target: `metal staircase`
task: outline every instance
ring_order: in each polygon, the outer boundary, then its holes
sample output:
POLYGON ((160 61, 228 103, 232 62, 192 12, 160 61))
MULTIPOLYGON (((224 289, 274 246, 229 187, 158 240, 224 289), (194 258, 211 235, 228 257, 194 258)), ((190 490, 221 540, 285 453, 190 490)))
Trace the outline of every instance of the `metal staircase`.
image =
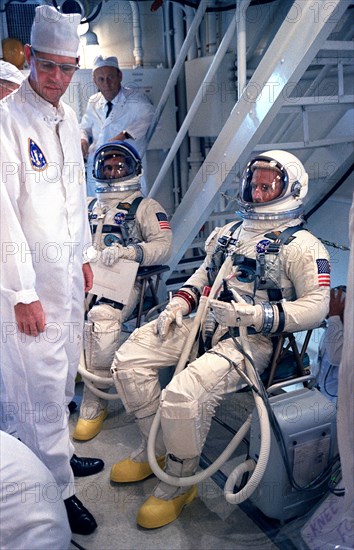
MULTIPOLYGON (((230 108, 230 112, 198 171, 188 187, 171 220, 174 237, 173 251, 170 263, 170 272, 166 274, 167 287, 171 290, 178 288, 203 260, 204 241, 213 227, 235 219, 235 203, 227 203, 235 193, 242 168, 252 153, 272 149, 287 149, 293 151, 304 163, 310 175, 310 193, 305 207, 308 212, 343 176, 349 174, 352 161, 353 125, 353 63, 354 59, 352 15, 353 3, 349 0, 339 0, 329 3, 316 3, 316 13, 313 3, 303 0, 280 2, 276 0, 273 4, 274 14, 280 5, 288 4, 289 10, 276 28, 269 32, 261 49, 262 35, 248 45, 253 54, 248 62, 247 83, 240 96, 230 108)), ((154 197, 162 180, 158 178, 150 192, 154 197)), ((176 140, 180 144, 182 137, 178 132, 176 140)), ((218 51, 210 63, 210 68, 218 55, 218 51)), ((204 80, 198 88, 205 86, 204 80)), ((184 126, 182 134, 188 131, 184 126)))

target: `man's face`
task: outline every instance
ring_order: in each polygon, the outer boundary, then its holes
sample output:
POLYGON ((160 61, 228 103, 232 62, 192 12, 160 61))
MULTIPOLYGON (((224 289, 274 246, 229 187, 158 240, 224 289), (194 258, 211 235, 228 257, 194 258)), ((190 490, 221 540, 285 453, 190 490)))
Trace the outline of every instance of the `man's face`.
POLYGON ((104 162, 103 172, 105 179, 113 179, 122 178, 129 174, 129 170, 124 156, 117 156, 110 158, 106 159, 104 162))
POLYGON ((11 93, 14 91, 19 88, 19 84, 12 82, 6 80, 0 79, 0 100, 4 99, 6 97, 11 93))
POLYGON ((114 67, 100 67, 94 70, 93 79, 95 84, 104 97, 106 101, 111 101, 118 93, 121 87, 122 75, 121 71, 114 67))
POLYGON ((282 179, 277 170, 260 168, 256 168, 252 175, 251 186, 252 201, 255 203, 263 203, 272 201, 280 195, 283 189, 283 184, 282 179))
POLYGON ((49 54, 41 52, 33 52, 30 47, 26 44, 25 49, 26 62, 30 65, 30 75, 29 80, 32 87, 38 95, 53 105, 58 106, 59 101, 67 89, 74 74, 75 70, 69 71, 67 66, 76 66, 78 62, 78 58, 49 54), (64 70, 57 65, 51 66, 44 62, 49 61, 64 66, 64 70))

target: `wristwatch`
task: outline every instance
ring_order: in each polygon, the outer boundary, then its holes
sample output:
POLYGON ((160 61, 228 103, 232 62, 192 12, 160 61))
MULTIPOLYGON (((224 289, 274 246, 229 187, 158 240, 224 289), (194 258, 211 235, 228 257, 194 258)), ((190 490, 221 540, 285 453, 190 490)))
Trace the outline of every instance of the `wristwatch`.
POLYGON ((124 129, 123 134, 126 140, 127 139, 135 140, 135 139, 126 129, 125 131, 124 129))

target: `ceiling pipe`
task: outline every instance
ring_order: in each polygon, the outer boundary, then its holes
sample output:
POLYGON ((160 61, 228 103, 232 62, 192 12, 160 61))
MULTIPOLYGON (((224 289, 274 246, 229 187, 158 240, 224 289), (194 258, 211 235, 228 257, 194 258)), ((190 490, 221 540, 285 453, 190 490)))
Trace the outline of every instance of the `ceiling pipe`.
POLYGON ((133 50, 134 60, 134 68, 143 66, 143 59, 144 53, 142 45, 142 33, 141 28, 139 7, 136 1, 128 1, 131 8, 132 14, 132 22, 133 36, 134 46, 133 50))
POLYGON ((237 33, 237 71, 238 93, 238 98, 240 98, 245 88, 247 83, 246 68, 246 11, 252 0, 238 0, 236 7, 237 33))

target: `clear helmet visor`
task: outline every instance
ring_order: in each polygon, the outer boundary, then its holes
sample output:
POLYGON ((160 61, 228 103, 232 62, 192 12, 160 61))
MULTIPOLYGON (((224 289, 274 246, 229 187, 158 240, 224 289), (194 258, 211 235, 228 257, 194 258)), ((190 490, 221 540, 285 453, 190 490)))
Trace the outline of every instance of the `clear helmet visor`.
POLYGON ((244 170, 237 199, 240 215, 243 219, 266 220, 275 220, 299 217, 303 210, 302 199, 306 196, 308 189, 308 175, 301 161, 294 154, 280 150, 275 150, 263 153, 251 160, 244 170))
POLYGON ((286 170, 277 162, 272 159, 267 159, 263 157, 252 160, 247 166, 243 174, 241 182, 240 197, 242 203, 247 204, 258 204, 278 202, 286 193, 288 185, 288 176, 286 170))
POLYGON ((93 171, 93 177, 98 181, 108 185, 112 185, 126 181, 140 175, 142 171, 140 158, 137 152, 130 146, 128 146, 122 142, 114 143, 100 147, 95 153, 93 171))

